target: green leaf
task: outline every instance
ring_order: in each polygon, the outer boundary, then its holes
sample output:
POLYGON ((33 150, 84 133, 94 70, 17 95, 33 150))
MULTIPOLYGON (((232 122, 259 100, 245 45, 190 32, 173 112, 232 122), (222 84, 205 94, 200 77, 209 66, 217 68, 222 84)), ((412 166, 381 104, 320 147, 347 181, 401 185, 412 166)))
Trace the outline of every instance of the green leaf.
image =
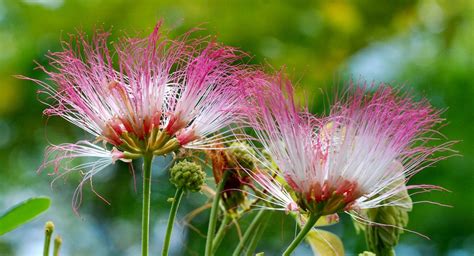
POLYGON ((8 232, 13 230, 22 225, 32 220, 39 215, 45 211, 50 207, 51 201, 48 197, 33 197, 35 198, 30 198, 16 205, 10 209, 0 217, 0 236, 8 232))
POLYGON ((341 256, 345 255, 344 250, 343 244, 339 237, 334 234, 324 230, 312 229, 306 237, 307 242, 311 245, 314 255, 337 256, 341 256))

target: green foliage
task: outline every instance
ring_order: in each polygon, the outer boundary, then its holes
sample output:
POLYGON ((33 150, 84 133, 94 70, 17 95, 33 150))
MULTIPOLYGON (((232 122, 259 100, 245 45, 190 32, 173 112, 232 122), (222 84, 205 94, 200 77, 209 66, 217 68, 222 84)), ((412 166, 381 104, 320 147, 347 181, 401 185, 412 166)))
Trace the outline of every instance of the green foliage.
POLYGON ((29 222, 45 211, 50 207, 51 201, 48 197, 34 197, 26 200, 14 206, 10 209, 5 212, 0 218, 0 236, 15 229, 29 222))

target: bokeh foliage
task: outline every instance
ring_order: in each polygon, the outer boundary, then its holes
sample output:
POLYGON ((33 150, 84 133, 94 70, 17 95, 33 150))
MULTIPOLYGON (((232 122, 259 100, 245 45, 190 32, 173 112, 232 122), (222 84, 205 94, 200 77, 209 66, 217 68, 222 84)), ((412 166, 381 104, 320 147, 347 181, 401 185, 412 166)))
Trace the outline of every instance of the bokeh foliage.
MULTIPOLYGON (((60 39, 68 40, 68 34, 81 29, 90 35, 97 26, 113 31, 112 39, 124 34, 146 34, 161 18, 172 37, 198 26, 205 29, 194 35, 215 34, 219 41, 239 48, 251 54, 247 62, 266 65, 278 70, 283 64, 296 85, 301 102, 307 102, 314 113, 321 113, 328 107, 327 98, 334 94, 336 85, 342 84, 350 78, 402 84, 418 97, 425 96, 437 107, 445 109, 443 115, 449 122, 441 131, 449 139, 462 141, 454 147, 462 155, 439 163, 416 176, 411 182, 434 184, 450 189, 452 193, 432 193, 415 197, 414 201, 434 201, 455 206, 451 208, 417 203, 411 213, 408 228, 430 236, 430 242, 414 234, 404 233, 398 249, 401 255, 472 255, 474 251, 473 179, 474 153, 474 83, 472 78, 474 45, 474 7, 471 1, 426 0, 418 1, 387 1, 383 4, 372 0, 302 1, 219 1, 215 0, 201 1, 170 0, 156 1, 96 0, 69 1, 64 0, 2 0, 0 7, 0 210, 30 196, 42 194, 52 197, 53 203, 48 215, 0 239, 0 254, 24 255, 41 250, 41 230, 45 220, 52 219, 63 233, 64 250, 67 255, 134 255, 139 251, 140 175, 121 163, 96 177, 94 188, 110 202, 110 206, 102 201, 86 187, 80 216, 75 216, 70 206, 71 195, 79 179, 79 175, 72 175, 66 181, 58 180, 51 191, 49 184, 52 179, 46 172, 37 175, 35 171, 41 162, 44 148, 47 143, 73 142, 88 135, 58 118, 47 119, 42 116, 43 105, 37 101, 36 86, 30 82, 15 79, 13 75, 17 74, 46 79, 35 67, 34 60, 46 66, 45 52, 60 50, 60 39)), ((208 210, 187 222, 184 215, 207 202, 204 195, 185 196, 178 218, 182 224, 172 247, 174 254, 199 255, 203 250, 208 210)), ((166 172, 160 171, 166 161, 156 161, 153 189, 153 251, 160 249, 169 205, 165 200, 174 193, 166 172)), ((275 255, 294 235, 295 222, 282 214, 274 214, 274 223, 264 235, 259 248, 275 255)), ((345 216, 343 222, 330 230, 342 235, 347 252, 355 254, 364 250, 363 236, 358 236, 345 216)), ((234 229, 221 246, 220 253, 225 255, 225 248, 232 248, 238 238, 234 229)), ((309 253, 309 246, 302 247, 300 254, 309 253)))

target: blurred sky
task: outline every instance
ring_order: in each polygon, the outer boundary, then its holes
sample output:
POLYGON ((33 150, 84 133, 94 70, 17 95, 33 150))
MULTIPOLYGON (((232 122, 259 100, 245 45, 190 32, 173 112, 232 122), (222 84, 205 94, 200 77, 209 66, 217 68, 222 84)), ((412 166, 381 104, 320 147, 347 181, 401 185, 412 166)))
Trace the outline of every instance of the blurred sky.
MULTIPOLYGON (((408 228, 429 236, 431 241, 410 233, 403 234, 398 255, 474 255, 473 167, 474 163, 474 94, 473 69, 474 9, 472 1, 425 0, 421 1, 391 1, 382 5, 377 1, 300 1, 200 1, 166 0, 162 1, 88 0, 78 1, 46 0, 0 1, 0 211, 30 196, 45 195, 52 197, 53 205, 49 212, 30 224, 0 238, 0 255, 40 255, 42 248, 42 226, 46 220, 53 219, 64 240, 64 255, 137 255, 140 249, 140 173, 136 174, 137 190, 127 166, 118 164, 95 178, 95 188, 113 204, 107 205, 85 187, 81 216, 75 216, 71 208, 71 197, 80 177, 74 175, 65 181, 59 179, 51 190, 52 177, 35 171, 42 161, 44 147, 49 143, 74 142, 88 135, 59 118, 46 119, 42 115, 43 106, 37 100, 35 84, 17 79, 12 75, 20 74, 40 79, 46 79, 35 67, 34 61, 47 66, 46 52, 60 50, 60 41, 79 29, 89 33, 99 27, 112 30, 112 40, 124 34, 146 36, 160 18, 172 38, 197 26, 205 29, 194 36, 213 34, 220 41, 250 53, 249 63, 266 65, 269 71, 284 66, 297 87, 297 93, 302 102, 307 101, 313 113, 322 113, 336 88, 350 79, 383 82, 404 86, 417 97, 427 97, 433 105, 444 110, 443 116, 448 123, 441 131, 448 139, 461 141, 454 147, 462 155, 441 162, 417 175, 411 182, 433 184, 448 188, 452 193, 436 192, 415 197, 415 201, 430 200, 454 206, 450 208, 426 204, 415 204, 408 228)), ((199 234, 205 232, 208 212, 204 212, 190 222, 183 220, 185 215, 206 201, 203 195, 191 195, 184 199, 178 217, 172 248, 173 255, 202 255, 205 238, 199 234)), ((154 171, 153 220, 152 252, 160 249, 169 206, 165 199, 174 195, 165 172, 154 171)), ((294 234, 294 221, 279 214, 275 219, 279 224, 268 229, 257 250, 278 255, 294 234)), ((343 238, 349 256, 364 250, 363 236, 357 236, 348 218, 343 216, 343 223, 330 228, 343 238)), ((237 238, 234 230, 221 247, 220 255, 227 255, 224 248, 233 248, 237 238)), ((156 170, 162 170, 168 160, 156 159, 156 170)), ((298 250, 298 256, 310 253, 309 246, 303 245, 298 250)))

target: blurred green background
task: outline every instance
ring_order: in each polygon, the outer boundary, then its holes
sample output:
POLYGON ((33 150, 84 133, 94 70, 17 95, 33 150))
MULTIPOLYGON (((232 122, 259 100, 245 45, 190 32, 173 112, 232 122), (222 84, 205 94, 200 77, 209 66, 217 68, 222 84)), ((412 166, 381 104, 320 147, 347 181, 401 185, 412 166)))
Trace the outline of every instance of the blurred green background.
MULTIPOLYGON (((45 80, 44 75, 34 69, 33 59, 46 66, 45 52, 60 50, 60 40, 80 28, 90 34, 97 27, 112 28, 112 39, 125 33, 146 35, 158 20, 163 18, 165 27, 173 37, 197 26, 207 29, 199 35, 216 34, 219 41, 239 48, 251 54, 250 62, 268 64, 278 70, 283 64, 297 86, 298 96, 307 98, 314 113, 321 113, 335 87, 351 78, 402 84, 419 96, 427 97, 437 108, 445 109, 443 116, 449 123, 441 131, 449 139, 462 141, 453 147, 463 155, 440 162, 416 176, 411 183, 435 184, 449 189, 452 193, 436 192, 415 197, 415 201, 429 200, 454 206, 450 208, 427 204, 415 204, 408 228, 429 236, 431 240, 405 232, 397 251, 399 255, 474 255, 473 167, 474 163, 474 87, 473 70, 474 9, 472 1, 427 0, 419 1, 389 1, 385 4, 369 0, 351 1, 184 1, 40 0, 4 1, 0 2, 0 212, 19 201, 35 195, 47 195, 53 199, 52 208, 39 219, 0 238, 0 255, 41 255, 44 221, 52 219, 64 241, 63 255, 138 255, 140 251, 140 213, 141 209, 140 172, 136 172, 137 190, 127 165, 118 164, 96 176, 93 187, 112 204, 108 206, 85 186, 80 216, 74 215, 71 206, 72 193, 78 183, 78 177, 73 175, 67 180, 59 180, 51 187, 52 178, 47 171, 38 175, 35 171, 42 161, 44 147, 49 143, 74 142, 82 138, 89 138, 84 132, 59 118, 47 119, 41 115, 44 108, 37 100, 35 83, 14 79, 16 73, 45 80)), ((174 231, 171 251, 172 255, 201 255, 204 249, 208 210, 189 221, 184 216, 206 202, 206 196, 197 194, 184 197, 178 216, 179 223, 174 231)), ((167 161, 159 158, 155 163, 153 190, 152 253, 160 250, 169 207, 166 199, 173 196, 174 190, 168 183, 168 174, 158 171, 167 161)), ((274 214, 270 226, 257 249, 271 255, 278 255, 295 234, 295 222, 283 214, 274 214)), ((342 222, 328 229, 342 236, 348 256, 364 250, 363 236, 357 236, 347 216, 342 216, 342 222)), ((228 255, 238 239, 234 228, 220 248, 218 255, 228 255)), ((308 245, 301 245, 295 255, 307 255, 311 253, 308 245)))

